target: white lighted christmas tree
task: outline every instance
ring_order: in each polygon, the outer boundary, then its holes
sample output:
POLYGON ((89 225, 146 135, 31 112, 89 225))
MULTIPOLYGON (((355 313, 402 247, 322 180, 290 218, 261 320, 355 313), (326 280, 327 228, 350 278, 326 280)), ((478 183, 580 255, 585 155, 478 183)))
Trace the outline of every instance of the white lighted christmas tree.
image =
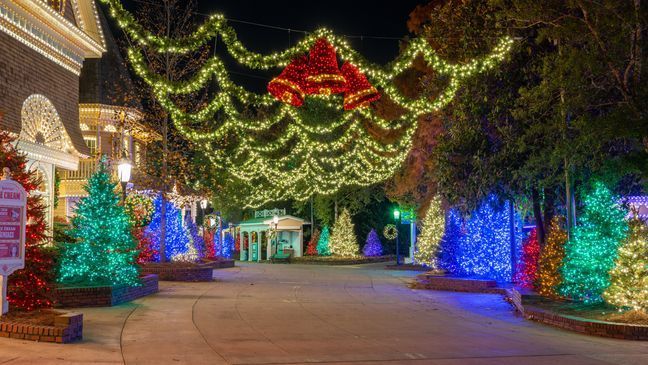
POLYGON ((330 250, 332 255, 349 257, 356 256, 358 253, 359 248, 356 235, 354 229, 354 225, 349 212, 344 208, 334 224, 332 233, 329 240, 330 250))
POLYGON ((421 234, 417 240, 417 249, 414 255, 416 262, 434 269, 438 269, 438 257, 441 241, 443 237, 445 229, 445 213, 443 210, 440 197, 435 196, 431 201, 428 209, 423 219, 422 224, 423 228, 421 234))

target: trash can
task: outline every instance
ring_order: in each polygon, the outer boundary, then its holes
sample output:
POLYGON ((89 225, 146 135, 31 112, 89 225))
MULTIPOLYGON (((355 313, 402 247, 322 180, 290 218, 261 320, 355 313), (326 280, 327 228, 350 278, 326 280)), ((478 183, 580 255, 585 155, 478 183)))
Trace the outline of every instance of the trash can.
POLYGON ((254 243, 251 245, 250 252, 251 250, 250 255, 252 260, 250 261, 257 261, 258 259, 258 244, 256 243, 254 243))

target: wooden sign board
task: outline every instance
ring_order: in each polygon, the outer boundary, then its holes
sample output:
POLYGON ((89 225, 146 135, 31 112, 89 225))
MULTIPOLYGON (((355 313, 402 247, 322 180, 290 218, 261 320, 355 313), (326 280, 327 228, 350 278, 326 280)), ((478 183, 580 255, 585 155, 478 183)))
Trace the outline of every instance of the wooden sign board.
POLYGON ((24 268, 25 264, 26 204, 27 195, 23 187, 18 183, 10 179, 8 171, 6 169, 4 176, 0 183, 0 281, 2 285, 2 314, 6 313, 8 309, 8 304, 6 298, 7 277, 17 270, 24 268))

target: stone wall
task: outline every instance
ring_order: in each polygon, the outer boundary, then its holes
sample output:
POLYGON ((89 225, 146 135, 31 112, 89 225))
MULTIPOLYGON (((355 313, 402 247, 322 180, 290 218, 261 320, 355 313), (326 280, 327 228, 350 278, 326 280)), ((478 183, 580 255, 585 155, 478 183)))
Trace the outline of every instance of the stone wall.
POLYGON ((173 263, 167 264, 158 264, 152 263, 150 264, 143 264, 141 267, 142 274, 154 274, 158 276, 160 281, 183 281, 192 282, 213 281, 213 268, 211 265, 207 264, 187 266, 174 265, 173 263))

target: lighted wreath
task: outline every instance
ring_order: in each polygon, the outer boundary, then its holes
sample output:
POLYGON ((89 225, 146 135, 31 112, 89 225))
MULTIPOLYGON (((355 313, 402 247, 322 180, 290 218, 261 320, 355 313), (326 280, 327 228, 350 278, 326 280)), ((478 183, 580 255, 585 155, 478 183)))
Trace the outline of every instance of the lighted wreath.
POLYGON ((410 151, 414 133, 421 115, 431 113, 448 104, 466 78, 494 67, 511 49, 512 39, 504 37, 490 54, 462 65, 451 64, 442 60, 424 38, 412 39, 398 58, 387 66, 375 65, 365 60, 342 38, 323 28, 308 35, 295 46, 280 52, 265 55, 250 51, 239 41, 235 32, 221 15, 212 16, 191 35, 178 39, 156 36, 143 28, 118 0, 100 0, 110 6, 110 13, 128 34, 135 45, 162 53, 183 54, 194 51, 215 37, 220 38, 228 53, 243 66, 258 70, 277 69, 282 70, 268 85, 268 93, 259 94, 251 92, 233 82, 222 60, 215 54, 191 80, 169 81, 149 68, 140 49, 134 46, 129 49, 128 57, 136 72, 153 89, 158 100, 170 114, 177 129, 198 148, 203 149, 215 167, 226 169, 231 179, 238 181, 241 195, 246 197, 248 206, 258 206, 273 200, 305 200, 316 194, 332 194, 347 186, 366 186, 375 184, 393 176, 410 151), (414 99, 404 96, 394 85, 395 78, 412 65, 419 56, 449 82, 446 87, 434 100, 424 95, 414 99), (174 98, 196 92, 210 86, 213 79, 218 83, 220 89, 206 106, 198 110, 183 110, 174 103, 174 98), (399 107, 402 113, 391 119, 382 118, 370 104, 383 96, 399 107), (338 68, 337 56, 345 62, 338 68))
POLYGON ((397 238, 398 234, 398 231, 396 226, 392 224, 389 224, 384 227, 383 232, 384 237, 389 240, 393 240, 397 238))

